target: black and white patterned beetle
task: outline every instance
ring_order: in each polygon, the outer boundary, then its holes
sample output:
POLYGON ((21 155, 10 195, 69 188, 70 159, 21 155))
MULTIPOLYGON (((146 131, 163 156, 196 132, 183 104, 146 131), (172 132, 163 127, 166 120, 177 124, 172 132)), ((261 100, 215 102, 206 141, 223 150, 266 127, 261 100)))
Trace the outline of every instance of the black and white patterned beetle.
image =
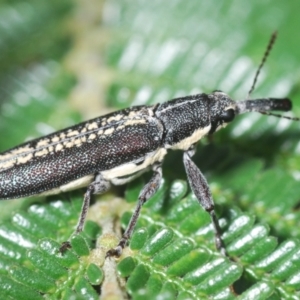
MULTIPOLYGON (((274 110, 283 111, 288 111, 292 108, 290 100, 269 98, 239 101, 237 102, 221 91, 216 91, 211 94, 200 94, 174 99, 162 104, 158 104, 154 106, 138 106, 126 109, 93 119, 23 144, 0 154, 0 199, 7 199, 23 197, 38 194, 50 194, 62 192, 88 185, 84 198, 81 214, 74 234, 79 233, 83 228, 91 196, 97 193, 103 193, 109 189, 111 183, 116 185, 123 184, 131 180, 150 167, 153 171, 153 176, 140 193, 137 206, 126 230, 117 247, 109 251, 107 255, 120 255, 132 233, 139 215, 142 205, 158 190, 162 177, 162 170, 161 165, 164 157, 169 149, 179 149, 184 151, 183 160, 189 183, 193 192, 202 206, 211 216, 216 235, 216 246, 224 255, 226 252, 221 237, 221 233, 215 213, 213 200, 206 179, 191 159, 195 150, 195 144, 203 137, 224 127, 233 120, 236 115, 253 111, 264 113, 274 110)), ((274 34, 263 59, 267 57, 275 38, 274 34)), ((61 248, 61 252, 70 246, 69 242, 64 242, 61 248)))

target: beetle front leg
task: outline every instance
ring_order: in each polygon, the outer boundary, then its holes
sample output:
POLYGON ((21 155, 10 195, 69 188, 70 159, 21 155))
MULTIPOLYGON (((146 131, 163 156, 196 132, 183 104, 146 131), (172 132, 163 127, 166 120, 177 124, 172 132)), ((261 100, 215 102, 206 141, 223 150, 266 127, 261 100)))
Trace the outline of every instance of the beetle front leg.
POLYGON ((63 242, 59 250, 62 253, 66 251, 67 249, 71 248, 70 240, 73 235, 76 235, 80 233, 83 229, 85 222, 90 203, 91 196, 94 194, 101 194, 105 192, 110 188, 110 184, 109 181, 105 180, 101 174, 101 173, 96 176, 94 181, 89 185, 85 194, 81 210, 80 216, 77 223, 75 231, 72 234, 68 241, 63 242))
POLYGON ((196 165, 192 160, 191 157, 195 152, 193 148, 185 152, 183 156, 183 160, 188 179, 191 189, 195 195, 199 202, 202 207, 210 214, 212 223, 214 228, 215 236, 215 241, 216 247, 223 255, 227 256, 226 250, 223 241, 221 237, 221 231, 218 220, 215 213, 214 207, 214 203, 209 186, 204 176, 196 165))
POLYGON ((151 197, 155 194, 159 187, 162 179, 162 173, 161 164, 157 164, 152 167, 154 173, 152 177, 148 183, 144 187, 140 193, 138 199, 138 203, 132 215, 128 225, 123 235, 116 248, 112 249, 107 252, 106 257, 117 256, 118 258, 121 254, 132 234, 140 214, 141 209, 144 203, 151 197))

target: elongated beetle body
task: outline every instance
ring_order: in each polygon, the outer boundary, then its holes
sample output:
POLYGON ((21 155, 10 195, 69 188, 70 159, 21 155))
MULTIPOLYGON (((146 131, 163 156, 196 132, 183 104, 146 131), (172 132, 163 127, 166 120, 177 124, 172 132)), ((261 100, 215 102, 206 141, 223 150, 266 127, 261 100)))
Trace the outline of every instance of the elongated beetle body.
MULTIPOLYGON (((290 100, 269 98, 252 100, 235 101, 221 91, 216 91, 210 94, 200 94, 174 99, 162 104, 158 104, 154 106, 138 106, 126 109, 93 119, 23 144, 5 152, 0 155, 0 199, 8 199, 40 194, 58 193, 84 186, 88 186, 85 196, 80 217, 75 232, 79 233, 83 227, 92 194, 103 193, 108 190, 111 184, 119 185, 128 182, 149 168, 153 170, 153 176, 140 193, 137 206, 126 230, 118 246, 107 253, 108 256, 120 255, 132 233, 142 206, 157 190, 162 178, 162 170, 161 165, 164 157, 169 149, 179 149, 184 151, 183 160, 189 183, 200 204, 210 213, 216 234, 216 246, 224 255, 226 252, 221 237, 221 233, 215 213, 213 200, 206 179, 191 158, 195 151, 195 145, 201 138, 218 130, 232 121, 236 115, 254 111, 271 114, 268 111, 288 111, 292 108, 290 100)), ((70 246, 69 242, 64 242, 61 248, 61 252, 70 246)))

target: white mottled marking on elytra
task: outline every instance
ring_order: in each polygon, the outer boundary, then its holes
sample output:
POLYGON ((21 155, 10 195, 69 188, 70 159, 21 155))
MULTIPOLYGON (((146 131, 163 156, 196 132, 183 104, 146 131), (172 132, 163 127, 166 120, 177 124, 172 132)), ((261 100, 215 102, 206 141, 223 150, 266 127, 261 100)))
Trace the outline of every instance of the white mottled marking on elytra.
POLYGON ((48 154, 48 152, 47 148, 45 148, 40 151, 35 152, 35 156, 37 157, 42 156, 48 154))
POLYGON ((6 153, 8 154, 1 155, 0 158, 0 162, 4 162, 14 157, 15 156, 11 153, 6 153))
POLYGON ((162 161, 163 157, 166 155, 167 151, 165 148, 161 148, 157 150, 147 154, 142 164, 137 165, 136 163, 132 162, 121 165, 109 170, 103 171, 101 173, 105 179, 110 180, 114 179, 115 178, 124 176, 132 174, 146 168, 154 163, 158 161, 162 161))
POLYGON ((32 153, 29 154, 25 156, 22 156, 18 157, 17 163, 19 164, 23 164, 27 162, 31 159, 32 159, 33 156, 32 153))
POLYGON ((87 127, 88 130, 97 129, 98 127, 97 123, 95 122, 88 124, 87 127))
POLYGON ((120 130, 126 127, 125 126, 125 125, 121 125, 117 127, 116 130, 120 130))
POLYGON ((105 119, 101 122, 101 126, 105 126, 107 123, 106 124, 106 119, 105 119))
POLYGON ((192 135, 182 140, 176 144, 175 145, 167 146, 167 148, 176 149, 188 150, 190 147, 190 146, 194 144, 198 141, 204 136, 207 135, 211 128, 211 124, 207 126, 199 129, 195 131, 194 132, 192 135))
POLYGON ((125 122, 124 123, 125 126, 130 126, 138 124, 144 124, 146 123, 146 119, 134 119, 130 120, 130 119, 125 122))
POLYGON ((128 115, 129 119, 130 118, 134 117, 138 115, 138 113, 134 111, 131 111, 128 115))
POLYGON ((60 135, 60 139, 62 140, 65 139, 66 136, 65 133, 62 132, 60 135))
POLYGON ((63 145, 61 144, 57 144, 55 148, 55 151, 59 151, 63 149, 63 145))
POLYGON ((78 146, 82 145, 82 142, 80 138, 79 139, 75 139, 75 141, 74 142, 76 146, 78 146))
POLYGON ((90 134, 88 138, 88 140, 92 140, 96 138, 96 134, 90 134))
POLYGON ((76 136, 80 133, 76 130, 73 130, 67 133, 67 137, 76 136))
POLYGON ((81 133, 83 133, 87 132, 87 128, 84 127, 81 131, 81 133))
POLYGON ((26 154, 32 151, 34 151, 34 148, 30 147, 28 146, 30 145, 26 145, 26 146, 9 151, 9 152, 2 155, 0 155, 0 163, 2 162, 6 163, 6 161, 13 160, 17 158, 15 157, 22 154, 26 154))
POLYGON ((37 143, 36 148, 44 146, 47 146, 49 144, 50 140, 48 139, 43 139, 41 140, 37 143))
POLYGON ((122 114, 118 114, 118 115, 111 117, 107 119, 107 123, 114 122, 112 121, 117 121, 121 120, 124 116, 122 114))
POLYGON ((11 160, 7 161, 1 164, 0 170, 3 169, 7 169, 13 167, 15 165, 15 161, 14 160, 11 160))
POLYGON ((49 146, 48 148, 49 152, 53 152, 54 148, 53 146, 49 146))
POLYGON ((16 154, 20 154, 34 150, 34 149, 33 147, 29 147, 28 145, 14 150, 10 153, 16 154))
POLYGON ((74 140, 71 140, 71 141, 64 143, 64 144, 66 148, 70 148, 74 146, 74 140))
POLYGON ((81 137, 82 144, 83 142, 84 144, 87 140, 86 136, 85 136, 81 137))
POLYGON ((61 139, 57 136, 55 136, 50 140, 54 143, 61 141, 59 140, 61 139))
POLYGON ((104 131, 103 130, 99 130, 97 134, 100 135, 102 135, 104 131))
POLYGON ((105 130, 104 134, 107 135, 109 135, 114 132, 115 129, 113 127, 111 128, 110 128, 106 130, 105 130))
POLYGON ((13 154, 12 156, 10 152, 9 154, 0 155, 0 163, 2 161, 6 161, 7 160, 11 157, 13 157, 13 154))

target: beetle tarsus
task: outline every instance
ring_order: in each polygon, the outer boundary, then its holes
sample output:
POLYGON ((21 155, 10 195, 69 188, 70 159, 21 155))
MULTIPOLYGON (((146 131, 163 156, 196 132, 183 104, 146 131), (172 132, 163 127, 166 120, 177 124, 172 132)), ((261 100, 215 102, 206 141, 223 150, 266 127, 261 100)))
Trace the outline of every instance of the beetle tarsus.
POLYGON ((68 241, 66 241, 62 243, 59 249, 59 251, 62 255, 68 250, 72 248, 71 243, 68 241))

